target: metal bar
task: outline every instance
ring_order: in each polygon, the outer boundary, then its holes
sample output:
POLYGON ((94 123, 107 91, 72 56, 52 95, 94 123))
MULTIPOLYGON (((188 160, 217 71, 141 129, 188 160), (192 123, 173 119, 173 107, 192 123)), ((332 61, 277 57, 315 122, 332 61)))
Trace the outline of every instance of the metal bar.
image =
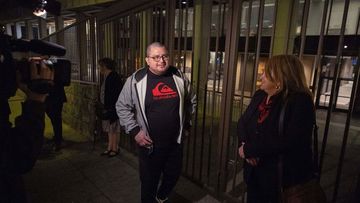
POLYGON ((110 8, 103 11, 98 14, 96 14, 96 16, 102 24, 108 22, 118 19, 120 17, 131 15, 133 13, 138 13, 145 10, 149 8, 151 8, 165 1, 163 0, 151 0, 153 1, 145 0, 122 0, 117 3, 112 4, 110 8))
MULTIPOLYGON (((202 181, 203 162, 204 148, 204 141, 205 133, 206 117, 206 113, 207 99, 207 81, 205 86, 204 90, 205 92, 204 99, 203 116, 202 124, 201 137, 200 152, 200 159, 199 164, 200 162, 199 171, 199 180, 202 181)), ((208 81, 208 76, 206 76, 207 80, 205 80, 208 81)), ((182 28, 181 30, 181 36, 182 34, 182 28)), ((179 49, 180 51, 180 46, 179 49)), ((207 70, 206 73, 208 72, 207 70)), ((211 24, 211 21, 210 22, 211 24)), ((185 35, 186 37, 186 34, 185 35)), ((185 69, 185 66, 184 67, 185 69)))
MULTIPOLYGON (((209 59, 209 50, 210 32, 211 19, 208 18, 209 13, 211 13, 212 4, 212 0, 204 0, 206 1, 201 1, 203 2, 201 6, 201 33, 202 31, 200 48, 198 51, 202 50, 199 54, 199 76, 197 92, 197 95, 199 95, 199 102, 202 98, 203 99, 201 102, 205 102, 202 107, 203 107, 203 113, 205 113, 206 107, 206 96, 207 84, 205 83, 207 80, 207 71, 209 59), (205 72, 205 75, 200 74, 205 72)), ((197 128, 195 128, 195 132, 193 150, 194 155, 193 158, 192 173, 194 177, 195 172, 196 150, 197 152, 196 142, 197 142, 196 138, 197 134, 197 128)), ((201 130, 200 132, 204 131, 205 126, 203 125, 201 126, 201 130)), ((197 106, 201 106, 202 103, 199 103, 201 104, 197 106)))
MULTIPOLYGON (((354 74, 355 72, 354 78, 354 82, 353 87, 351 93, 349 105, 349 110, 347 113, 347 117, 345 125, 344 135, 342 143, 341 150, 339 158, 339 163, 337 169, 337 173, 335 181, 335 187, 334 189, 332 202, 336 202, 337 197, 338 193, 338 190, 340 183, 341 176, 343 165, 347 143, 350 125, 351 119, 352 116, 355 103, 355 99, 358 86, 360 70, 360 51, 359 49, 357 64, 356 63, 354 74)), ((349 12, 346 10, 346 14, 347 13, 349 12)), ((344 8, 344 12, 345 14, 345 9, 344 8)), ((348 5, 346 9, 347 9, 348 9, 348 5)))
MULTIPOLYGON (((209 143, 210 143, 208 147, 208 158, 207 177, 207 182, 208 186, 210 184, 210 180, 211 160, 211 146, 214 128, 214 118, 215 106, 215 102, 216 82, 216 73, 218 65, 217 66, 216 59, 215 60, 215 64, 214 69, 212 74, 213 76, 213 82, 212 95, 211 97, 213 101, 212 100, 211 110, 210 114, 211 120, 209 135, 209 143)), ((219 48, 219 36, 221 18, 220 11, 218 17, 218 22, 219 22, 217 26, 216 41, 215 53, 215 57, 217 57, 217 53, 219 48)), ((218 7, 219 7, 218 10, 221 11, 221 4, 219 4, 218 7)), ((221 29, 221 33, 222 35, 222 31, 221 29)))
POLYGON ((180 59, 181 55, 181 44, 182 32, 183 18, 182 3, 181 1, 178 1, 178 15, 179 13, 178 19, 179 17, 178 26, 178 36, 177 40, 178 38, 177 45, 177 57, 178 67, 180 68, 179 64, 181 63, 178 63, 182 60, 180 59))
MULTIPOLYGON (((213 132, 214 126, 214 119, 215 101, 215 97, 216 77, 216 73, 217 67, 216 58, 218 53, 219 45, 219 32, 221 32, 220 27, 222 23, 221 18, 221 14, 222 10, 221 8, 221 4, 219 1, 218 6, 218 14, 219 12, 218 19, 217 30, 216 34, 215 57, 215 62, 213 72, 213 85, 212 92, 211 96, 209 100, 211 100, 210 115, 211 120, 208 137, 209 137, 209 141, 208 150, 207 148, 208 155, 207 160, 208 158, 207 173, 207 180, 208 186, 210 183, 210 179, 211 151, 211 145, 213 132)), ((201 156, 200 154, 201 160, 201 164, 203 161, 203 155, 205 148, 204 150, 204 146, 201 151, 201 156)), ((202 175, 202 169, 200 172, 200 178, 202 175)), ((207 90, 206 93, 207 95, 207 90)), ((211 29, 210 32, 211 33, 211 29)), ((211 34, 210 35, 211 38, 211 34)))
POLYGON ((258 78, 257 72, 258 74, 258 69, 260 54, 261 44, 262 30, 263 24, 264 8, 265 0, 260 0, 260 6, 258 14, 258 18, 257 37, 257 43, 255 59, 255 65, 253 71, 253 81, 252 92, 254 93, 256 89, 256 82, 258 78))
MULTIPOLYGON (((195 23, 195 10, 196 12, 195 5, 195 0, 194 0, 193 9, 193 16, 192 20, 193 24, 193 31, 191 37, 192 35, 192 49, 193 51, 194 47, 194 41, 195 35, 194 37, 195 23)), ((188 146, 186 151, 187 155, 186 160, 186 169, 188 169, 190 160, 190 139, 188 139, 187 142, 187 146, 188 146)), ((193 86, 194 77, 193 79, 194 73, 193 75, 194 69, 194 52, 192 51, 191 55, 191 83, 193 86)), ((196 112, 194 118, 195 128, 192 129, 195 129, 191 132, 193 132, 197 131, 195 130, 197 126, 197 115, 198 109, 196 106, 196 112)))
POLYGON ((252 7, 252 3, 250 1, 249 6, 249 11, 247 17, 247 24, 246 22, 247 30, 245 40, 245 45, 244 60, 243 64, 241 66, 241 82, 242 80, 241 87, 241 97, 240 108, 240 112, 244 111, 243 110, 244 98, 245 89, 246 75, 247 68, 248 54, 249 45, 250 27, 251 10, 250 8, 252 7))
MULTIPOLYGON (((220 114, 219 131, 218 133, 219 137, 218 170, 217 193, 222 192, 226 190, 227 176, 227 163, 228 151, 226 151, 229 139, 232 107, 234 92, 235 79, 234 74, 237 61, 239 25, 238 27, 236 23, 239 16, 239 12, 235 12, 233 9, 229 15, 228 19, 229 26, 235 29, 227 29, 226 41, 225 48, 225 52, 230 54, 225 55, 224 75, 223 84, 223 93, 221 99, 221 109, 220 114)), ((236 8, 240 6, 239 1, 235 0, 236 1, 230 1, 232 5, 228 7, 232 8, 236 8)))
MULTIPOLYGON (((221 69, 223 69, 223 65, 221 62, 219 65, 219 73, 218 84, 217 82, 218 86, 217 91, 220 92, 220 88, 221 76, 222 74, 221 69)), ((222 23, 221 34, 224 35, 225 33, 225 28, 224 23, 222 23)), ((225 19, 226 18, 226 14, 227 13, 223 12, 222 17, 222 19, 225 19)), ((220 57, 220 61, 224 60, 223 59, 223 54, 221 54, 220 57)), ((227 6, 224 6, 224 10, 225 8, 227 6)))
MULTIPOLYGON (((159 41, 157 40, 158 34, 158 9, 157 7, 153 7, 150 12, 152 12, 147 16, 151 16, 151 21, 150 19, 152 29, 152 33, 147 33, 150 34, 153 36, 150 39, 149 43, 153 42, 154 41, 159 41)), ((147 20, 149 20, 148 18, 147 20)))
POLYGON ((136 56, 136 49, 137 27, 135 12, 130 15, 129 24, 130 22, 130 36, 134 36, 129 39, 129 47, 135 47, 131 49, 130 50, 130 61, 129 68, 133 68, 129 71, 132 72, 134 72, 136 64, 135 62, 136 56))
POLYGON ((80 80, 71 80, 71 82, 73 82, 81 84, 91 85, 95 85, 95 86, 99 84, 96 82, 92 82, 80 80))
MULTIPOLYGON (((192 49, 194 49, 194 39, 195 21, 195 3, 193 6, 193 13, 192 20, 193 24, 192 31, 192 39, 191 37, 192 45, 192 49)), ((194 73, 193 75, 194 69, 194 53, 191 49, 191 85, 193 85, 194 77, 193 79, 194 73)), ((188 168, 189 159, 190 147, 188 147, 187 150, 186 164, 186 168, 188 168)), ((196 106, 196 111, 195 118, 194 120, 196 124, 197 124, 197 108, 196 106)), ((190 146, 190 139, 188 139, 187 144, 187 146, 190 146)), ((197 125, 193 125, 196 126, 198 126, 197 125)))
POLYGON ((299 53, 299 57, 300 61, 302 59, 305 46, 306 37, 307 25, 309 13, 310 5, 310 0, 305 0, 304 9, 302 20, 301 33, 301 43, 299 53))
POLYGON ((269 58, 272 57, 273 53, 274 41, 275 32, 276 24, 276 17, 278 9, 278 0, 275 0, 274 11, 273 19, 274 19, 273 25, 272 28, 272 33, 270 45, 269 58))
POLYGON ((327 21, 326 31, 326 35, 328 35, 329 28, 330 26, 329 25, 331 20, 332 8, 333 4, 333 0, 330 0, 330 4, 329 13, 328 12, 329 15, 327 21))
POLYGON ((159 41, 162 41, 160 42, 165 43, 164 33, 165 29, 165 21, 163 13, 165 10, 164 11, 165 4, 163 3, 160 8, 159 10, 160 26, 159 30, 160 34, 159 37, 159 41))
POLYGON ((291 55, 293 51, 292 50, 290 51, 289 49, 290 39, 292 32, 292 30, 290 30, 294 27, 292 26, 293 24, 293 19, 295 14, 294 13, 295 1, 292 1, 291 6, 290 18, 288 22, 289 22, 288 27, 287 33, 286 44, 286 54, 289 54, 289 51, 291 55))
POLYGON ((355 35, 358 35, 359 33, 360 19, 360 7, 358 10, 358 17, 356 29, 355 35))
MULTIPOLYGON (((353 202, 360 202, 360 174, 359 172, 357 179, 357 184, 354 194, 354 199, 355 201, 353 202)), ((359 58, 358 59, 359 61, 359 58)))
MULTIPOLYGON (((238 166, 237 168, 238 156, 238 147, 236 147, 234 151, 234 169, 232 174, 233 179, 232 186, 232 190, 235 190, 236 184, 237 174, 238 166)), ((241 22, 242 11, 241 7, 242 8, 243 1, 240 1, 239 6, 233 9, 239 9, 236 11, 235 12, 239 13, 239 18, 235 19, 237 26, 242 26, 238 24, 242 23, 241 22)), ((237 136, 235 136, 233 142, 237 144, 236 142, 237 136)), ((237 53, 237 58, 241 57, 239 55, 241 54, 237 53)), ((242 96, 244 96, 244 92, 242 92, 242 96)), ((240 37, 240 35, 236 36, 239 37, 240 37)), ((236 68, 237 70, 237 65, 236 68)), ((240 108, 242 108, 241 106, 240 108)), ((240 113, 241 115, 241 112, 240 113)))
MULTIPOLYGON (((194 132, 194 136, 192 136, 193 140, 192 151, 192 159, 191 176, 189 172, 189 174, 193 179, 194 175, 195 154, 196 146, 195 148, 196 142, 196 137, 198 129, 198 122, 199 106, 201 105, 197 105, 195 111, 194 121, 195 127, 193 131, 194 132)), ((200 76, 200 62, 196 63, 197 67, 196 82, 197 82, 196 89, 196 94, 199 98, 200 94, 200 76)), ((196 9, 196 7, 201 7, 198 5, 196 5, 198 1, 194 0, 194 17, 195 15, 195 14, 201 18, 200 20, 202 21, 202 9, 204 8, 200 8, 196 9), (198 15, 196 12, 197 10, 199 13, 198 15)), ((198 61, 200 61, 201 57, 200 52, 198 55, 198 58, 195 59, 198 61)), ((194 27, 194 31, 196 28, 201 30, 202 28, 202 26, 197 26, 199 27, 194 27)), ((194 24, 196 24, 196 21, 194 21, 194 24)), ((197 43, 200 43, 200 47, 201 47, 201 43, 199 42, 197 43)), ((194 49, 195 47, 197 45, 194 45, 194 49)), ((203 5, 202 5, 200 6, 205 6, 203 5)), ((195 38, 195 36, 192 37, 195 38)), ((189 147, 190 149, 190 144, 189 147)))
MULTIPOLYGON (((341 33, 340 33, 338 46, 336 60, 336 64, 334 74, 334 79, 333 84, 331 88, 331 92, 328 110, 327 109, 327 114, 324 132, 323 144, 321 150, 321 154, 322 156, 325 152, 327 141, 332 112, 336 104, 336 102, 334 105, 336 86, 337 86, 340 73, 341 59, 342 51, 343 47, 344 35, 346 25, 347 13, 349 5, 349 0, 345 0, 344 12, 343 15, 341 27, 341 33)), ((321 175, 321 170, 323 166, 323 155, 320 160, 320 166, 319 164, 320 173, 321 175)))
MULTIPOLYGON (((317 91, 317 84, 318 86, 321 71, 321 67, 319 66, 320 60, 320 58, 322 54, 324 38, 324 34, 326 21, 327 12, 329 3, 329 0, 325 0, 324 5, 323 13, 320 31, 319 41, 317 49, 317 53, 314 59, 314 64, 313 69, 317 69, 316 70, 314 74, 312 88, 312 92, 315 96, 315 92, 317 91)), ((317 99, 319 99, 319 93, 317 96, 317 99)), ((322 158, 321 157, 320 155, 320 161, 322 158)), ((316 104, 318 102, 317 100, 316 104)))
POLYGON ((127 76, 126 69, 125 70, 126 59, 127 61, 126 54, 126 40, 125 36, 126 28, 125 19, 127 18, 121 18, 119 19, 120 23, 120 46, 121 44, 120 49, 121 53, 120 54, 120 70, 121 68, 120 72, 123 76, 127 76))
POLYGON ((185 27, 184 34, 185 32, 184 37, 184 50, 183 67, 183 71, 185 74, 186 70, 186 60, 187 51, 187 47, 188 35, 187 37, 188 28, 187 30, 188 24, 188 11, 189 7, 188 6, 188 2, 186 2, 185 13, 185 27))
POLYGON ((97 19, 93 18, 91 19, 90 20, 90 33, 91 41, 90 39, 92 54, 92 56, 90 56, 92 61, 92 69, 93 75, 92 82, 96 82, 98 81, 98 77, 96 73, 97 61, 98 57, 97 53, 97 49, 96 44, 97 44, 96 35, 97 31, 96 30, 96 20, 97 19))
MULTIPOLYGON (((245 89, 245 78, 247 67, 248 60, 249 54, 249 49, 250 35, 251 27, 250 29, 251 24, 252 6, 252 1, 250 1, 248 5, 249 5, 249 8, 247 17, 246 22, 246 26, 247 30, 245 38, 245 45, 244 62, 244 71, 245 69, 242 88, 242 92, 244 93, 245 89)), ((244 98, 244 95, 242 95, 243 96, 244 98)), ((243 97, 242 99, 243 102, 243 97)))
MULTIPOLYGON (((340 184, 340 181, 342 169, 345 153, 348 136, 349 132, 349 128, 352 114, 355 100, 356 88, 353 87, 351 93, 349 107, 349 109, 347 113, 347 117, 345 125, 344 136, 342 142, 341 150, 339 158, 339 163, 337 168, 337 172, 334 189, 332 202, 336 202, 336 200, 338 193, 338 188, 340 184)), ((345 32, 346 24, 347 17, 349 8, 350 0, 346 0, 345 2, 341 32, 340 38, 343 38, 345 32)), ((339 42, 338 52, 338 56, 339 58, 341 54, 342 56, 343 42, 339 42)), ((358 82, 358 75, 359 71, 356 71, 355 79, 356 87, 358 82)), ((359 60, 358 59, 357 67, 357 69, 359 64, 359 60)), ((335 95, 330 95, 333 96, 335 95)))
MULTIPOLYGON (((205 68, 207 70, 203 72, 207 74, 204 78, 204 76, 201 78, 205 81, 200 81, 200 83, 203 83, 203 87, 202 87, 204 92, 203 99, 203 104, 202 119, 200 135, 201 135, 200 140, 200 150, 199 148, 200 156, 200 160, 199 175, 202 175, 202 167, 204 144, 204 140, 206 125, 206 119, 207 121, 206 113, 207 103, 208 85, 207 80, 208 82, 208 76, 209 58, 209 54, 211 51, 209 46, 211 38, 211 26, 209 26, 212 22, 212 12, 213 2, 209 2, 209 7, 206 8, 210 10, 208 10, 202 13, 203 23, 204 24, 208 25, 206 28, 210 29, 208 30, 203 29, 202 31, 205 32, 209 31, 209 36, 207 41, 204 40, 204 44, 206 48, 207 56, 204 61, 206 65, 201 67, 201 68, 205 68), (208 15, 210 15, 210 19, 209 17, 208 15), (206 17, 204 16, 207 15, 206 17)), ((193 164, 193 172, 194 174, 195 165, 195 161, 193 164)), ((199 176, 199 180, 201 181, 203 177, 199 176)), ((196 156, 195 156, 193 160, 194 162, 196 156)), ((182 36, 182 32, 180 35, 182 36)), ((205 55, 201 55, 202 57, 205 55)), ((195 155, 195 150, 194 153, 195 155)))
POLYGON ((165 32, 164 35, 165 41, 163 42, 167 45, 170 57, 170 61, 173 61, 174 55, 174 42, 175 36, 174 38, 175 31, 174 33, 175 27, 175 8, 176 4, 175 0, 169 0, 165 2, 165 17, 164 28, 165 32))

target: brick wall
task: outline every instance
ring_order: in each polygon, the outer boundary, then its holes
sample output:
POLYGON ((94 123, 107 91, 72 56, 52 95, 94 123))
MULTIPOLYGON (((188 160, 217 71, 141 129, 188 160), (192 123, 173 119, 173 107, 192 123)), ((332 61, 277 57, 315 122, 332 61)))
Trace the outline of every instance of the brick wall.
POLYGON ((65 103, 63 110, 63 121, 70 126, 79 132, 83 136, 84 136, 90 140, 92 140, 95 123, 95 103, 98 93, 98 87, 94 85, 90 84, 86 84, 73 81, 71 85, 65 88, 66 93, 67 97, 67 103, 65 103))

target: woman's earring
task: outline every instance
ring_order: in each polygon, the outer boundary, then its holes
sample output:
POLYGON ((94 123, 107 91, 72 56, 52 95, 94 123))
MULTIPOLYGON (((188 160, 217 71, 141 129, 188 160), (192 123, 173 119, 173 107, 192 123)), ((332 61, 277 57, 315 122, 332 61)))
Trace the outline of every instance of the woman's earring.
POLYGON ((280 88, 280 86, 277 85, 276 88, 278 91, 280 88))

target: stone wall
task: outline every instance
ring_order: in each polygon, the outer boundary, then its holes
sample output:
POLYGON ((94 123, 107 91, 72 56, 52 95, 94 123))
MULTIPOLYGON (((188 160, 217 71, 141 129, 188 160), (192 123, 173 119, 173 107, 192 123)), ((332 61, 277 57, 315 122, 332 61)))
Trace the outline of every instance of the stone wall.
POLYGON ((98 93, 98 86, 93 84, 88 84, 76 82, 72 82, 71 86, 65 87, 67 98, 67 103, 64 104, 63 113, 63 122, 67 124, 71 127, 90 140, 93 138, 93 134, 95 126, 95 104, 98 93))

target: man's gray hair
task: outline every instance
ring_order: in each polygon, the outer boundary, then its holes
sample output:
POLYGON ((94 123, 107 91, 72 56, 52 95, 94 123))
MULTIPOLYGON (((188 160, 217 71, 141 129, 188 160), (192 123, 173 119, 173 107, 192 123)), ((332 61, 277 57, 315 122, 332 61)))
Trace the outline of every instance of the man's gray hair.
POLYGON ((167 47, 163 44, 159 42, 153 42, 147 46, 146 53, 148 57, 150 53, 150 50, 155 47, 161 47, 166 49, 167 51, 167 47))

